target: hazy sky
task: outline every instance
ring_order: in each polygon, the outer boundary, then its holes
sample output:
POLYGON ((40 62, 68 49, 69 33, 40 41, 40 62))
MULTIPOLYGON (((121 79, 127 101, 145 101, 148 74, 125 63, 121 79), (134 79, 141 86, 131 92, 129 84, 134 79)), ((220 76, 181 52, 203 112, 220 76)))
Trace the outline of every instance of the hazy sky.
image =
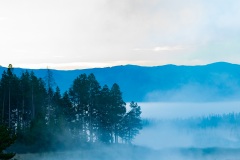
POLYGON ((154 65, 173 64, 184 64, 188 65, 203 64, 219 61, 225 61, 235 63, 240 63, 239 53, 240 51, 240 1, 238 0, 130 0, 20 0, 0 0, 0 65, 6 66, 11 62, 15 67, 40 68, 46 68, 46 67, 62 69, 84 68, 110 66, 122 64, 154 65))

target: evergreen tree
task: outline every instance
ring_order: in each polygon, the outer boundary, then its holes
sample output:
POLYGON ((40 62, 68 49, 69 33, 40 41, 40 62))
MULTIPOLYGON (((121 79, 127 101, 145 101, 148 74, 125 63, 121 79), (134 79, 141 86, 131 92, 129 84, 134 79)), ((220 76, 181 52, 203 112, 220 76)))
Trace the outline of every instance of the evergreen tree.
POLYGON ((84 143, 88 141, 87 128, 86 121, 87 117, 88 103, 89 92, 88 91, 88 83, 87 76, 86 74, 82 74, 76 78, 73 83, 70 89, 69 88, 69 93, 70 99, 72 103, 75 110, 75 119, 73 122, 73 129, 72 131, 74 135, 74 137, 79 138, 80 142, 84 143))
POLYGON ((62 99, 62 110, 65 120, 68 125, 68 127, 72 128, 71 127, 71 123, 75 120, 75 111, 70 99, 68 92, 64 92, 62 99))
POLYGON ((47 123, 46 121, 47 124, 52 123, 49 121, 53 120, 53 117, 52 117, 54 113, 53 113, 54 111, 52 99, 53 99, 53 93, 54 95, 53 87, 55 84, 54 77, 53 79, 53 74, 51 70, 47 68, 47 73, 45 77, 45 81, 47 93, 47 99, 46 114, 46 119, 47 123))
POLYGON ((1 83, 0 88, 1 86, 1 104, 0 102, 1 108, 1 121, 2 123, 6 123, 7 116, 6 115, 7 107, 6 109, 7 103, 7 93, 8 77, 6 71, 4 70, 2 74, 1 83))
POLYGON ((117 143, 118 143, 119 129, 120 131, 120 124, 123 117, 126 112, 126 103, 123 101, 122 97, 122 93, 118 84, 114 83, 111 89, 110 93, 111 107, 110 111, 112 126, 112 133, 114 133, 114 142, 117 143))
POLYGON ((46 124, 46 114, 47 96, 47 92, 45 88, 45 84, 43 80, 41 78, 37 78, 32 71, 30 74, 30 91, 28 95, 27 94, 28 100, 26 101, 30 102, 31 117, 31 121, 29 127, 25 128, 23 134, 22 132, 18 133, 18 142, 25 145, 30 146, 32 151, 37 151, 43 150, 49 148, 49 140, 48 127, 46 124))
POLYGON ((6 127, 2 125, 0 125, 0 160, 7 160, 13 158, 15 155, 15 153, 4 153, 4 149, 5 150, 15 142, 16 138, 16 136, 11 134, 10 130, 6 127))
POLYGON ((25 132, 26 128, 28 128, 30 127, 30 123, 32 119, 31 116, 32 112, 31 99, 31 82, 30 75, 28 71, 24 71, 26 72, 23 72, 20 78, 20 83, 19 81, 20 87, 20 95, 19 93, 20 99, 20 106, 18 112, 19 118, 18 126, 19 132, 25 132))
POLYGON ((88 77, 88 82, 89 80, 88 86, 89 84, 88 89, 89 94, 88 101, 88 121, 89 127, 88 125, 89 131, 89 138, 90 142, 93 142, 94 136, 96 140, 96 136, 98 131, 98 118, 99 114, 98 109, 99 111, 99 106, 100 90, 101 88, 98 82, 93 74, 90 74, 88 77))
POLYGON ((44 79, 38 78, 31 74, 31 78, 32 92, 31 90, 32 98, 31 96, 32 102, 32 107, 33 119, 39 114, 45 114, 45 117, 47 112, 46 106, 48 105, 48 95, 46 87, 45 89, 45 84, 43 80, 44 79))
POLYGON ((98 136, 100 141, 104 143, 111 143, 112 141, 112 125, 110 112, 111 106, 110 95, 110 91, 107 85, 104 85, 102 89, 100 94, 99 107, 99 127, 99 131, 98 136))
MULTIPOLYGON (((45 96, 40 96, 41 94, 45 94, 45 90, 44 85, 42 81, 42 79, 37 78, 34 73, 35 72, 31 71, 30 76, 30 85, 29 83, 31 90, 30 88, 30 93, 28 94, 30 94, 29 98, 31 99, 31 119, 34 119, 36 114, 36 113, 40 107, 38 106, 43 106, 43 101, 42 103, 40 97, 44 97, 45 96)), ((42 100, 44 100, 43 98, 42 100)))
POLYGON ((19 98, 19 80, 17 76, 13 73, 13 69, 11 63, 6 71, 3 72, 1 82, 1 96, 0 103, 2 111, 1 119, 3 123, 16 133, 16 127, 18 122, 19 98))
POLYGON ((131 102, 130 105, 130 111, 127 113, 126 114, 122 120, 121 126, 120 137, 128 143, 131 143, 132 139, 137 135, 142 128, 141 112, 141 108, 137 103, 133 102, 131 102))
MULTIPOLYGON (((67 134, 70 138, 70 136, 66 129, 70 128, 66 125, 70 124, 67 122, 66 115, 66 109, 71 109, 66 107, 71 107, 69 106, 64 106, 65 104, 69 105, 68 102, 63 102, 62 95, 61 97, 60 89, 57 87, 52 99, 53 107, 53 111, 51 116, 52 118, 49 125, 50 133, 52 134, 53 148, 55 148, 55 146, 59 147, 63 147, 64 143, 64 141, 61 137, 67 136, 65 135, 67 134)), ((63 100, 69 101, 69 98, 68 100, 65 94, 65 99, 63 100)))
POLYGON ((36 115, 35 119, 32 120, 30 128, 26 135, 28 137, 24 137, 24 144, 30 147, 31 151, 36 152, 36 151, 41 152, 49 151, 51 149, 52 143, 52 134, 49 129, 49 127, 46 123, 45 118, 45 114, 40 112, 36 115))

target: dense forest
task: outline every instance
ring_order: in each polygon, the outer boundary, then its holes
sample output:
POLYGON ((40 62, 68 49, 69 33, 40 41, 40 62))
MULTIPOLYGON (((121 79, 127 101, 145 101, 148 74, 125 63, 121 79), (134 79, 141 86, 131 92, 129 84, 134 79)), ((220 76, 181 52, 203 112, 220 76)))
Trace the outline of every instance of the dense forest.
POLYGON ((61 93, 60 89, 55 83, 51 70, 47 70, 46 76, 41 78, 35 76, 34 72, 24 71, 19 77, 15 75, 12 65, 10 65, 2 74, 0 81, 0 125, 6 126, 12 135, 17 135, 16 145, 21 152, 38 152, 51 151, 76 147, 82 147, 97 144, 130 143, 142 127, 141 116, 141 109, 136 102, 131 102, 128 111, 126 105, 122 97, 122 93, 118 84, 114 84, 109 88, 107 85, 101 86, 93 74, 82 74, 75 78, 68 91, 61 93))
POLYGON ((206 116, 194 117, 185 118, 167 119, 162 119, 158 120, 150 119, 146 119, 142 120, 142 125, 145 127, 152 127, 158 125, 166 125, 166 124, 170 125, 170 124, 175 126, 179 128, 184 128, 184 129, 188 128, 195 129, 212 129, 222 127, 230 128, 234 130, 236 129, 240 129, 240 125, 239 127, 240 121, 240 113, 236 113, 232 112, 234 113, 222 114, 211 114, 206 116))

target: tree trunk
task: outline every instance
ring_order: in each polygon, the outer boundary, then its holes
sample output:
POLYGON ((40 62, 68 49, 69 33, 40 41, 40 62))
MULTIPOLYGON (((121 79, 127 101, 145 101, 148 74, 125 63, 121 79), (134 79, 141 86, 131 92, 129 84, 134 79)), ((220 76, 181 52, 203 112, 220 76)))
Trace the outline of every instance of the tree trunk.
POLYGON ((4 122, 4 118, 5 106, 5 94, 4 92, 3 102, 2 115, 2 124, 4 122))
POLYGON ((35 117, 35 108, 34 103, 33 90, 33 85, 32 88, 31 99, 32 97, 31 101, 32 99, 32 119, 36 118, 35 117))
POLYGON ((89 116, 90 120, 89 119, 90 126, 89 124, 90 129, 89 127, 90 133, 90 143, 93 143, 93 133, 92 120, 92 109, 90 108, 92 108, 90 104, 89 107, 89 112, 90 118, 89 116))
POLYGON ((11 106, 10 108, 11 103, 10 92, 10 86, 9 89, 9 106, 8 107, 9 115, 8 119, 9 117, 8 126, 10 129, 11 116, 11 112, 10 114, 11 110, 11 106))

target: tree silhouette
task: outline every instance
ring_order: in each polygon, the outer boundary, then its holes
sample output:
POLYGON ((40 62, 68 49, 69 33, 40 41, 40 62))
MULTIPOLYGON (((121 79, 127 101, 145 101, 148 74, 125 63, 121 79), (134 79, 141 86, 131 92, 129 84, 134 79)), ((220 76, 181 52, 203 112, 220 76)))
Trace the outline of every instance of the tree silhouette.
POLYGON ((2 125, 0 125, 0 158, 1 160, 5 160, 13 158, 15 155, 15 153, 4 153, 4 150, 10 146, 15 142, 16 138, 16 136, 11 134, 10 130, 6 127, 2 125))

